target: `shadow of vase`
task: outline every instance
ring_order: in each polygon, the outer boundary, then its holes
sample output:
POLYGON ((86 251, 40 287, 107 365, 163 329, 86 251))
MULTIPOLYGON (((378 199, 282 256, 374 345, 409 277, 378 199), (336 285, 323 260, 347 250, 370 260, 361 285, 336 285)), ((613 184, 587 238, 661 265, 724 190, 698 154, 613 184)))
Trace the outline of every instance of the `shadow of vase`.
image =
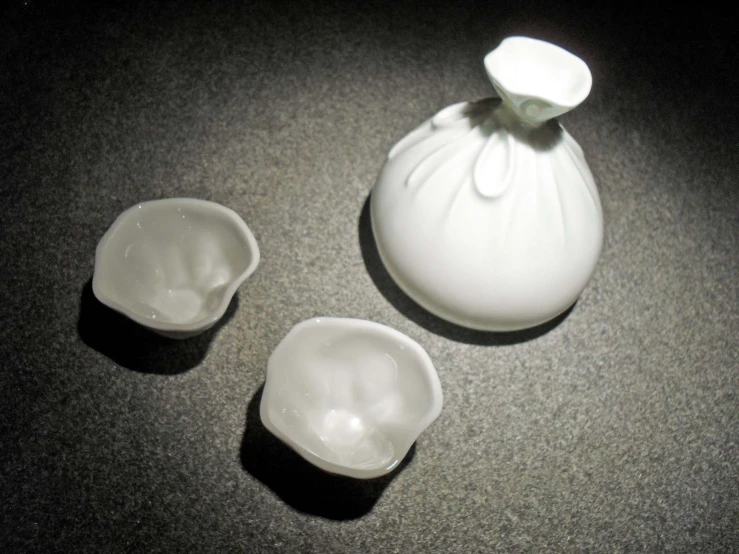
POLYGON ((404 316, 433 333, 455 341, 469 344, 498 346, 522 343, 535 339, 549 332, 561 324, 572 312, 577 302, 562 313, 549 321, 531 328, 509 332, 498 332, 474 330, 447 321, 433 314, 418 304, 397 285, 385 267, 379 253, 372 229, 370 205, 371 193, 365 201, 358 220, 358 237, 363 260, 367 271, 380 293, 404 316))
POLYGON ((136 323, 118 312, 102 304, 93 294, 91 278, 82 288, 78 326, 78 333, 82 341, 91 348, 106 356, 122 367, 142 373, 172 375, 184 372, 196 366, 202 361, 217 330, 232 317, 238 306, 238 292, 234 295, 223 317, 210 329, 196 336, 183 340, 170 339, 157 334, 136 323))
POLYGON ((396 469, 387 475, 372 479, 363 480, 328 473, 311 464, 267 430, 262 423, 259 413, 264 384, 252 397, 247 409, 246 428, 241 448, 241 463, 245 470, 270 489, 289 506, 301 512, 334 520, 349 520, 359 518, 370 512, 388 485, 413 459, 415 452, 415 443, 396 469))

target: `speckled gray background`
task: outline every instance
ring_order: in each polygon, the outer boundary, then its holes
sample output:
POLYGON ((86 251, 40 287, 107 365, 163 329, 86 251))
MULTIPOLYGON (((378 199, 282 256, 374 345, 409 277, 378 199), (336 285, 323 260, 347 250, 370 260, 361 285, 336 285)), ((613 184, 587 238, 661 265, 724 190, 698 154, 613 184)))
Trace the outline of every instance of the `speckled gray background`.
POLYGON ((451 3, 446 6, 361 3, 126 2, 102 10, 80 2, 11 2, 0 17, 0 310, 0 550, 4 552, 663 552, 739 552, 739 164, 735 30, 727 14, 619 8, 608 12, 559 3, 554 12, 532 3, 451 3), (492 95, 481 57, 511 33, 555 41, 586 59, 595 78, 590 99, 561 121, 584 148, 599 187, 606 221, 605 247, 594 278, 570 314, 541 329, 512 335, 479 334, 446 324, 423 311, 396 289, 380 265, 369 229, 366 199, 389 148, 412 128, 448 104, 492 95), (370 483, 332 477, 308 466, 269 435, 258 421, 258 406, 267 358, 284 334, 302 319, 321 315, 365 318, 397 328, 425 346, 438 370, 446 398, 442 415, 419 440, 401 471, 370 483), (151 336, 99 305, 90 290, 96 242, 119 213, 140 200, 187 195, 221 202, 240 213, 254 232, 264 257, 254 276, 241 287, 223 325, 199 338, 176 344, 151 336))

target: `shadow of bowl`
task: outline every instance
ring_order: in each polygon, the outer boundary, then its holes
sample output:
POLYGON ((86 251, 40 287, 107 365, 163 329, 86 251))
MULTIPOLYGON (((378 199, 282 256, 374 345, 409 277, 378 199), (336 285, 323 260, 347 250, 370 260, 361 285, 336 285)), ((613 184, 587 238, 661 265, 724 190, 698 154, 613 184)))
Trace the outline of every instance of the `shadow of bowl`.
POLYGON ((301 512, 334 520, 350 520, 364 516, 372 509, 385 489, 399 472, 411 462, 415 453, 415 443, 398 467, 388 474, 374 479, 363 480, 332 474, 315 467, 269 432, 262 423, 259 413, 264 384, 252 397, 247 409, 247 424, 241 448, 241 463, 245 470, 269 488, 288 505, 301 512))
POLYGON ((365 201, 358 220, 358 234, 363 260, 368 273, 381 294, 400 312, 415 323, 433 333, 455 341, 469 344, 498 346, 522 343, 535 339, 549 332, 558 326, 569 316, 577 302, 576 302, 561 314, 549 321, 531 328, 509 332, 498 332, 474 330, 447 321, 429 312, 414 301, 396 284, 382 262, 375 240, 372 228, 370 206, 370 194, 365 201))
POLYGON ((139 325, 125 316, 101 303, 95 296, 92 289, 92 283, 89 279, 82 289, 78 325, 78 334, 85 344, 109 358, 119 365, 131 370, 151 374, 171 375, 184 372, 196 366, 204 359, 210 343, 218 329, 232 317, 238 306, 238 292, 234 295, 223 317, 210 329, 192 338, 181 340, 167 338, 139 325))

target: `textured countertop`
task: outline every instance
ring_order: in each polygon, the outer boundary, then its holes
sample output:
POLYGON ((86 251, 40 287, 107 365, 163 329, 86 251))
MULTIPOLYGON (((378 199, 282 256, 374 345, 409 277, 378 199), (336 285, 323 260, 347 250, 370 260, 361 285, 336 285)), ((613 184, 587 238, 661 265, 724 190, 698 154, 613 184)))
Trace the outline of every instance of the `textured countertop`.
POLYGON ((0 16, 0 310, 0 552, 662 552, 730 552, 739 550, 739 166, 735 30, 726 15, 617 9, 584 11, 561 3, 554 12, 531 3, 375 4, 312 3, 127 2, 105 10, 79 2, 12 2, 0 16), (410 130, 447 105, 492 95, 481 59, 505 37, 516 33, 541 38, 571 49, 590 65, 594 80, 591 97, 561 121, 584 149, 599 188, 606 223, 604 249, 594 278, 575 307, 559 320, 532 331, 502 335, 469 331, 430 316, 397 289, 379 262, 369 225, 367 197, 390 147, 410 130), (308 465, 265 431, 257 415, 268 355, 293 325, 312 316, 356 317, 381 322, 408 334, 428 351, 440 375, 446 403, 439 419, 422 435, 401 468, 388 477, 365 482, 330 476, 308 465), (256 272, 239 290, 222 325, 195 339, 175 343, 149 334, 97 303, 90 286, 96 243, 119 213, 139 201, 174 196, 197 197, 222 203, 241 214, 258 239, 263 258, 256 272))

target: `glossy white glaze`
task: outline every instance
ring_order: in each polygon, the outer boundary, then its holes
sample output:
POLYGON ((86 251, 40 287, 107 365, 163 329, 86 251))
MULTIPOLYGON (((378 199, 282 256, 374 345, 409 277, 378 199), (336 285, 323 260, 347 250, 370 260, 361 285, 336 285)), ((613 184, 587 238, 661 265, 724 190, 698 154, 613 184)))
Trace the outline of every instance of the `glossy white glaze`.
POLYGON ((101 302, 159 333, 174 338, 186 338, 205 331, 221 318, 236 290, 256 269, 260 256, 257 244, 251 232, 238 214, 219 204, 202 200, 178 198, 152 201, 138 204, 121 214, 102 238, 97 247, 93 285, 94 294, 101 302))
POLYGON ((308 461, 327 471, 357 478, 372 478, 388 473, 398 465, 416 439, 440 414, 443 401, 440 383, 430 358, 420 345, 398 331, 377 323, 355 319, 315 318, 296 325, 279 344, 269 359, 266 380, 260 407, 261 418, 266 428, 294 449, 308 461))
POLYGON ((601 250, 603 234, 602 212, 596 185, 578 143, 554 120, 542 122, 537 118, 562 113, 583 100, 590 88, 591 76, 582 60, 559 48, 540 41, 518 37, 506 40, 486 58, 486 66, 503 98, 461 103, 446 108, 405 137, 393 148, 373 190, 371 200, 372 225, 380 255, 390 274, 406 293, 431 312, 454 323, 481 330, 510 331, 535 326, 559 315, 576 301, 592 275, 601 250))

